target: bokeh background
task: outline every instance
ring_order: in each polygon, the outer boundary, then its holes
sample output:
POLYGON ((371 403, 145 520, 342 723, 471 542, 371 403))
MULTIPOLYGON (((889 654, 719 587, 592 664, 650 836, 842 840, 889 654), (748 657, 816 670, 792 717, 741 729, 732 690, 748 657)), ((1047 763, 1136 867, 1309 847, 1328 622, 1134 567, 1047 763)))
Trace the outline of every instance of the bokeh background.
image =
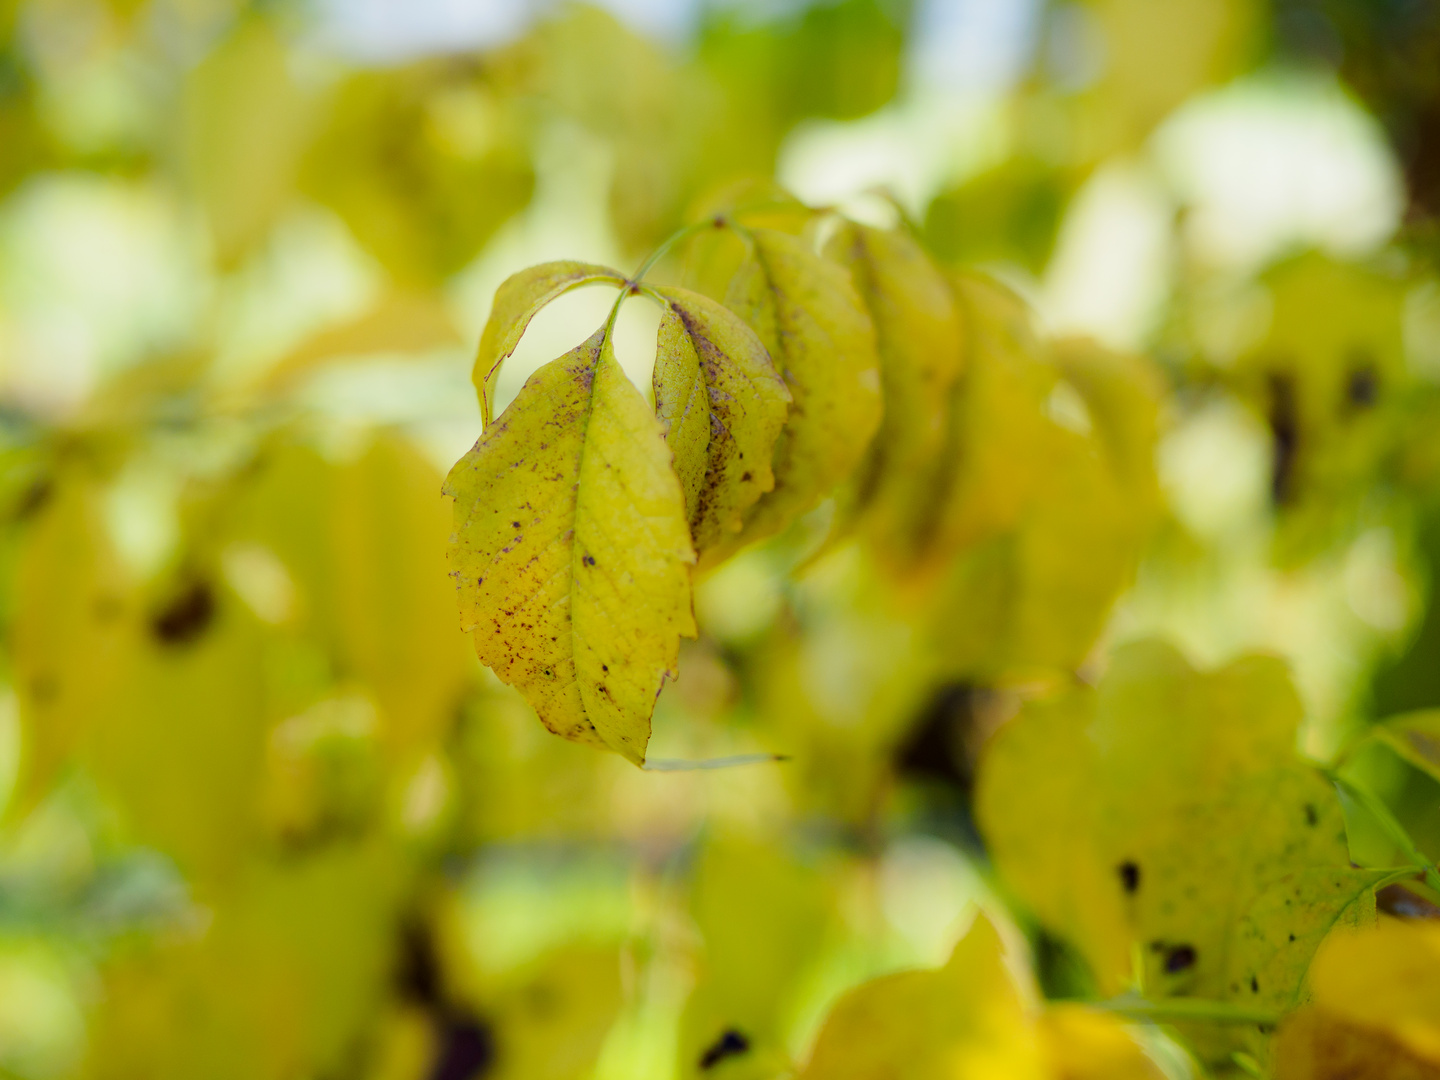
MULTIPOLYGON (((1440 704, 1440 230, 1440 6, 1419 0, 611 0, 596 4, 499 0, 0 0, 0 1064, 5 1077, 659 1079, 692 1075, 724 1009, 762 1050, 724 1075, 783 1075, 840 991, 880 972, 941 962, 978 907, 1003 910, 968 813, 974 758, 986 734, 1039 686, 1097 677, 1115 644, 1160 634, 1204 667, 1259 648, 1288 660, 1307 709, 1302 748, 1323 761, 1373 718, 1440 704), (701 632, 658 705, 652 754, 665 760, 784 753, 786 763, 658 774, 547 735, 524 703, 479 666, 458 627, 444 553, 452 512, 439 483, 480 432, 469 364, 496 285, 530 263, 569 256, 632 268, 669 233, 737 191, 774 181, 807 202, 884 224, 906 219, 943 263, 986 269, 1026 298, 1046 335, 1087 337, 1146 365, 1156 390, 1124 521, 1065 498, 965 555, 975 582, 1008 558, 1007 593, 957 592, 936 657, 858 552, 844 547, 797 575, 825 520, 737 557, 698 587, 701 632)), ((1440 788, 1379 746, 1351 763, 1432 856, 1440 853, 1440 788)), ((536 366, 589 336, 612 299, 593 289, 564 298, 538 318, 499 384, 502 406, 536 366)), ((619 356, 644 386, 657 318, 631 303, 621 314, 619 356)), ((1045 422, 1087 434, 1086 405, 1063 378, 1044 387, 1045 422)), ((1024 921, 1043 988, 1071 978, 1064 949, 1024 921)), ((1374 866, 1395 860, 1384 832, 1354 819, 1351 842, 1374 866)), ((1176 1077, 1193 1067, 1157 1034, 1154 1053, 1176 1077)), ((679 254, 657 272, 682 281, 695 269, 679 254)))

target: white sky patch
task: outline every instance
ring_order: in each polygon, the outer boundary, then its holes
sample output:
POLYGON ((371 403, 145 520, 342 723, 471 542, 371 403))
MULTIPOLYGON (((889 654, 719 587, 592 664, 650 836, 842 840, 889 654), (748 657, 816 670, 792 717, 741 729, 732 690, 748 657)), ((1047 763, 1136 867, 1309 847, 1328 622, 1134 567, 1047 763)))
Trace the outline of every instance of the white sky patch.
POLYGON ((1403 205, 1402 179, 1379 126, 1329 78, 1268 76, 1243 80, 1189 102, 1163 125, 1154 139, 1155 160, 1179 197, 1188 207, 1186 235, 1198 256, 1216 265, 1254 266, 1292 247, 1314 245, 1340 256, 1363 255, 1386 242, 1398 225, 1403 205))
POLYGON ((842 204, 878 187, 892 192, 909 213, 919 217, 938 190, 1003 158, 1008 143, 1008 127, 997 99, 978 96, 963 98, 923 93, 853 122, 813 121, 799 125, 781 148, 777 169, 778 181, 804 201, 824 205, 842 204))
MULTIPOLYGON (((317 4, 319 23, 316 33, 320 45, 358 62, 380 65, 399 63, 422 55, 450 53, 501 46, 521 36, 534 21, 559 7, 557 0, 322 0, 317 4)), ((700 0, 591 0, 641 33, 664 42, 682 43, 691 37, 700 17, 700 0)))
POLYGON ((1034 49, 1041 5, 1038 0, 920 0, 912 29, 908 74, 915 86, 962 93, 1001 93, 1012 87, 1022 76, 1034 49))
POLYGON ((1087 334, 1118 349, 1140 348, 1160 316, 1171 287, 1173 206, 1151 172, 1133 163, 1116 163, 1101 168, 1080 190, 1066 214, 1039 296, 1042 316, 1054 332, 1087 334))

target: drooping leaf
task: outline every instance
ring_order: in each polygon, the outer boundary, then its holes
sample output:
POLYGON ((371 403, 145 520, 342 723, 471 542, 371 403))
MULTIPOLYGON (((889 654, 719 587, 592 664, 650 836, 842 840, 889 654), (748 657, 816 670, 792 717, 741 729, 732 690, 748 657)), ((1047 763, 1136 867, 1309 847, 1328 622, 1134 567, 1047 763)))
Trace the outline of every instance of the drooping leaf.
POLYGON ((914 560, 922 543, 921 526, 932 515, 937 458, 946 441, 950 394, 961 369, 964 354, 959 310, 950 283, 913 239, 901 231, 888 231, 847 223, 833 236, 826 253, 849 270, 875 324, 885 411, 869 453, 856 478, 852 513, 864 518, 880 559, 901 567, 914 560))
MULTIPOLYGON (((997 733, 983 758, 977 793, 978 818, 1000 874, 1048 928, 1072 942, 1088 960, 1103 993, 1116 993, 1138 976, 1149 996, 1194 996, 1280 1012, 1294 1004, 1317 943, 1349 908, 1362 916, 1378 872, 1351 869, 1342 812, 1332 788, 1294 753, 1300 705, 1282 664, 1264 656, 1241 659, 1212 674, 1197 673, 1169 645, 1141 643, 1118 650, 1098 690, 1083 689, 1029 708, 997 733)), ((1201 1051, 1221 1057, 1236 1048, 1263 1051, 1264 1034, 1251 1027, 1199 1032, 1201 1051)))
POLYGON ((612 748, 633 762, 643 763, 654 702, 666 675, 675 672, 679 636, 695 634, 690 604, 691 547, 682 492, 659 420, 621 370, 603 329, 568 354, 540 369, 449 474, 444 489, 457 500, 450 564, 459 590, 462 628, 473 632, 479 658, 525 695, 548 728, 567 738, 612 748))
POLYGON ((571 261, 558 261, 530 267, 507 278, 497 290, 491 312, 482 334, 472 375, 480 399, 483 423, 488 426, 493 417, 495 385, 503 362, 513 353, 529 323, 544 306, 573 289, 592 284, 624 285, 626 280, 619 272, 598 265, 571 261))
POLYGON ((707 552, 728 536, 740 532, 746 512, 775 482, 770 463, 775 441, 783 425, 790 396, 757 335, 729 310, 702 295, 679 288, 647 289, 664 307, 658 338, 653 381, 658 415, 667 425, 667 438, 685 494, 692 536, 703 568, 707 552))
POLYGON ((934 638, 939 656, 954 677, 986 678, 1041 669, 1076 669, 1094 646, 1117 594, 1130 582, 1161 510, 1154 461, 1162 387, 1148 362, 1079 341, 1058 341, 1038 356, 988 345, 975 349, 963 393, 974 393, 963 414, 969 427, 962 436, 951 498, 937 530, 932 559, 951 547, 953 563, 929 588, 934 638), (996 444, 1014 451, 1010 460, 996 455, 996 444), (1017 431, 1027 435, 1026 446, 1013 442, 1017 431))
POLYGON ((882 404, 873 325, 844 269, 819 257, 799 238, 767 229, 754 229, 748 256, 732 281, 725 304, 756 330, 794 398, 788 420, 776 443, 773 463, 776 486, 757 501, 742 533, 716 551, 715 559, 745 544, 776 533, 814 506, 857 466, 881 418, 882 404))

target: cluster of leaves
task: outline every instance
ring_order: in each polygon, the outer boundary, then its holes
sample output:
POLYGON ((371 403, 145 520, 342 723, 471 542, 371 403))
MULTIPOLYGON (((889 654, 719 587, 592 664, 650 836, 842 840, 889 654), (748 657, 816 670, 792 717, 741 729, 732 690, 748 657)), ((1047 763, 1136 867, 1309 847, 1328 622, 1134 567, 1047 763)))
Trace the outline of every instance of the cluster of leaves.
POLYGON ((860 535, 918 624, 969 608, 976 636, 949 625, 934 635, 938 672, 953 677, 993 674, 1021 663, 1070 668, 1082 662, 1153 523, 1158 495, 1151 463, 1160 385, 1141 361, 1115 357, 1085 342, 1040 343, 1023 302, 991 279, 946 273, 910 235, 791 208, 794 231, 746 223, 746 214, 724 213, 686 232, 739 240, 744 250, 719 303, 700 293, 581 263, 548 263, 519 273, 500 286, 474 369, 487 428, 446 480, 457 507, 451 559, 463 617, 482 661, 524 694, 551 731, 644 762, 654 704, 665 677, 675 678, 680 637, 695 636, 690 582, 749 544, 781 533, 839 489, 829 544, 860 535), (605 284, 620 290, 609 321, 581 346, 537 371, 498 418, 490 418, 499 369, 538 310, 570 289, 605 284), (650 403, 630 383, 613 355, 614 315, 630 296, 644 296, 662 308, 650 403), (1078 545, 1086 546, 1087 573, 1074 573, 1078 545), (1083 538, 1059 525, 1062 520, 1094 531, 1083 538), (820 251, 814 233, 830 226, 820 251))

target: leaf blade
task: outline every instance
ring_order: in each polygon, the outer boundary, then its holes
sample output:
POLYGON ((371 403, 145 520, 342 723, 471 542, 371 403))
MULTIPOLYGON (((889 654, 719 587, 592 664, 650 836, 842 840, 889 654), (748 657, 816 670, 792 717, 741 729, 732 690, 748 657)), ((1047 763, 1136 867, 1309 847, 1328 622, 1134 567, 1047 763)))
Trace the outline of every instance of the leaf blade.
POLYGON ((578 261, 563 260, 530 267, 508 277, 497 290, 491 312, 482 334, 472 372, 472 379, 480 399, 483 423, 488 427, 493 416, 495 386, 503 362, 513 353, 530 321, 547 304, 574 289, 594 284, 625 285, 625 276, 610 268, 578 261))

